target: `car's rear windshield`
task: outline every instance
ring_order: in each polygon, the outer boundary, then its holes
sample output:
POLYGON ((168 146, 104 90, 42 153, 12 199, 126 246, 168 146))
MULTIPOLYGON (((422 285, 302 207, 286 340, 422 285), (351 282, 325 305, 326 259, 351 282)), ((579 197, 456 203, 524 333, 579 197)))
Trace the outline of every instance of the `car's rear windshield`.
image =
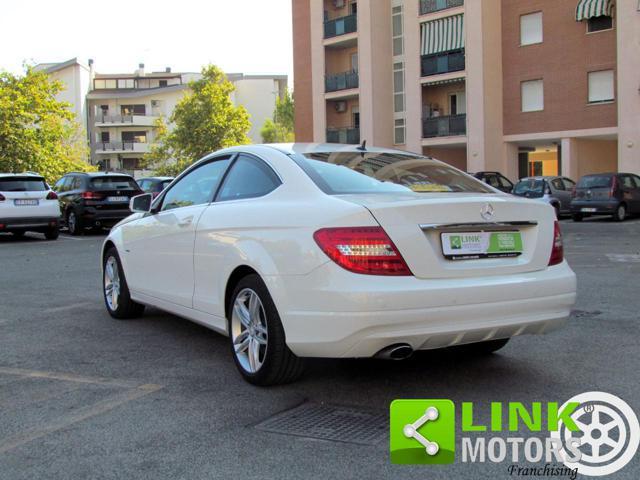
POLYGON ((294 159, 324 193, 335 195, 350 194, 409 192, 454 192, 495 193, 492 189, 478 180, 434 159, 403 153, 318 152, 291 155, 294 159))
POLYGON ((0 191, 9 192, 41 191, 45 191, 49 189, 43 178, 33 177, 12 177, 6 178, 0 178, 0 191))
POLYGON ((537 195, 542 196, 544 192, 545 182, 541 179, 526 179, 520 181, 515 185, 513 193, 516 195, 537 195))
POLYGON ((577 188, 584 188, 588 189, 591 188, 609 188, 611 184, 612 179, 612 175, 601 175, 597 176, 586 176, 581 178, 578 183, 577 188))
POLYGON ((139 188, 137 184, 133 178, 124 176, 108 176, 103 177, 96 177, 91 179, 91 188, 95 190, 138 190, 139 188))

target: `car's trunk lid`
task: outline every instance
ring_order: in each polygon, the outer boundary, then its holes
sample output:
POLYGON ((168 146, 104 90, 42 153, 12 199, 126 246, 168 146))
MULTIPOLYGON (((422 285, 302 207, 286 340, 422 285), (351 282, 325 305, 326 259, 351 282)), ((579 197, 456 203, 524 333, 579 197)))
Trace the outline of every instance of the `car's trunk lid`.
MULTIPOLYGON (((512 274, 541 270, 547 267, 553 239, 554 212, 548 205, 505 195, 446 193, 393 194, 340 195, 341 199, 365 206, 385 230, 400 252, 416 277, 427 279, 512 274), (522 244, 521 253, 510 257, 458 259, 448 258, 443 251, 443 234, 456 233, 475 233, 480 232, 519 232, 522 244)), ((444 241, 449 241, 450 236, 445 236, 444 241)))

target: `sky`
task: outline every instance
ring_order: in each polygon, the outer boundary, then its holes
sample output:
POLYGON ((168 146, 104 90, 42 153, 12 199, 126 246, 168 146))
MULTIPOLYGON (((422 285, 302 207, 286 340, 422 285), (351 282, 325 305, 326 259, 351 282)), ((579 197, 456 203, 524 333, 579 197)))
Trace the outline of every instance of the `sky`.
POLYGON ((107 1, 85 0, 21 0, 3 2, 0 18, 0 69, 18 73, 22 71, 23 62, 34 63, 60 62, 76 57, 85 63, 90 58, 94 59, 96 71, 102 73, 132 72, 143 62, 147 71, 160 71, 170 66, 175 71, 199 71, 202 65, 213 62, 227 72, 288 74, 291 83, 293 71, 291 21, 291 0, 111 0, 107 1))

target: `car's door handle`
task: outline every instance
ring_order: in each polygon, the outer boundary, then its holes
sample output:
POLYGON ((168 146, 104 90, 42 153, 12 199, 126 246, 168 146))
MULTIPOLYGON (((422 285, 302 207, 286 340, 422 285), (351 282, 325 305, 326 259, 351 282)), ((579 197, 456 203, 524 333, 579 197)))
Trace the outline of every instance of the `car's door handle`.
POLYGON ((187 217, 178 222, 178 226, 182 227, 186 227, 191 225, 193 220, 193 216, 189 216, 191 217, 187 217))

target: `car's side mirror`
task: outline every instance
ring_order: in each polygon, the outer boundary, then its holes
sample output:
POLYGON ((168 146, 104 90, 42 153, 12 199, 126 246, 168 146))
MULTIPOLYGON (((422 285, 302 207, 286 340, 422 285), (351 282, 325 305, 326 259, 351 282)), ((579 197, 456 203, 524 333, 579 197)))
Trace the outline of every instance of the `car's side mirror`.
POLYGON ((130 210, 135 213, 146 213, 150 212, 152 204, 153 199, 153 195, 149 193, 145 193, 131 198, 129 206, 130 210))

